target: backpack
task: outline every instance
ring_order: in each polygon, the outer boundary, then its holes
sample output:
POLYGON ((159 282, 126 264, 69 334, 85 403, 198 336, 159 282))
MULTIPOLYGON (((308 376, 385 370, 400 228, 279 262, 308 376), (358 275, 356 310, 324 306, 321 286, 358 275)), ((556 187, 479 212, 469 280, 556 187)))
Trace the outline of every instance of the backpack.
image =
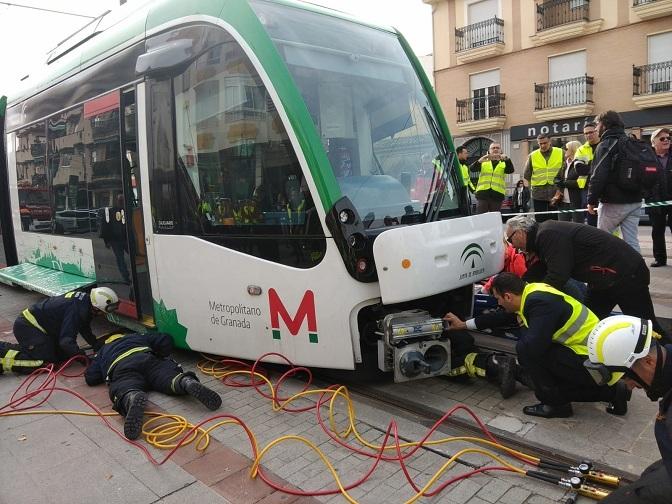
POLYGON ((628 192, 635 192, 649 190, 655 186, 659 179, 657 158, 653 149, 649 144, 627 136, 619 138, 614 146, 616 151, 613 157, 612 168, 616 185, 622 190, 628 192))

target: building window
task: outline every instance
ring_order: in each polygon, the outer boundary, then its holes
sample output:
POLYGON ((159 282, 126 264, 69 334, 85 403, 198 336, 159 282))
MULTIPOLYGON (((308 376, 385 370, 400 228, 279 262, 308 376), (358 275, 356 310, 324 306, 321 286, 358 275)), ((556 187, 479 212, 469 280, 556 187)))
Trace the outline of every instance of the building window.
POLYGON ((648 36, 648 62, 649 64, 647 69, 649 89, 647 91, 651 93, 667 92, 672 90, 671 84, 672 78, 672 54, 669 49, 672 48, 672 32, 669 32, 648 36))
POLYGON ((500 116, 500 69, 470 75, 470 86, 473 103, 473 120, 480 120, 500 116))

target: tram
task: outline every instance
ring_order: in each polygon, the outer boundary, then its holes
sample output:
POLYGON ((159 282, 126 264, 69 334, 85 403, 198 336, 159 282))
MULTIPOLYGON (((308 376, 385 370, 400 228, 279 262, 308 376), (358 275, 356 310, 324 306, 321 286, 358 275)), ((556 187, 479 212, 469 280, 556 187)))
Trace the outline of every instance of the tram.
POLYGON ((9 266, 0 270, 0 281, 53 295, 94 285, 113 287, 123 301, 112 321, 135 330, 158 330, 170 333, 179 347, 251 360, 266 352, 278 352, 297 364, 336 369, 371 368, 393 373, 396 381, 446 374, 450 366, 450 345, 442 336, 440 316, 449 310, 466 315, 471 310, 473 282, 500 271, 504 261, 500 214, 470 215, 449 131, 433 90, 404 37, 393 29, 369 25, 337 11, 288 0, 160 0, 130 3, 94 21, 53 49, 44 65, 8 94, 4 128, 6 181, 10 204, 2 206, 5 241, 9 266), (39 203, 27 208, 28 193, 39 203))

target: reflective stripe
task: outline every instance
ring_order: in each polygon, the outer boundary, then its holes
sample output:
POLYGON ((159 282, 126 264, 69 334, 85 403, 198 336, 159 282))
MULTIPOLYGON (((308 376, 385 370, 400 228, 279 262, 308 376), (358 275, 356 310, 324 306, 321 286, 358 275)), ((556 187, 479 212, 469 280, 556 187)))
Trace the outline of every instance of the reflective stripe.
POLYGON ((36 319, 33 315, 29 310, 30 309, 25 309, 22 313, 23 317, 35 327, 45 334, 47 334, 47 331, 38 323, 36 319))
POLYGON ((119 334, 114 334, 105 339, 104 343, 107 344, 108 344, 121 338, 125 335, 124 334, 118 333, 119 334))
POLYGON ((185 376, 185 373, 180 373, 174 377, 171 381, 171 390, 175 393, 177 394, 177 390, 176 390, 175 386, 183 376, 185 376))
MULTIPOLYGON (((581 309, 579 313, 577 318, 568 326, 562 334, 558 335, 557 341, 563 344, 567 342, 572 335, 578 332, 586 321, 589 315, 589 310, 583 305, 581 305, 581 309)), ((574 315, 574 312, 569 320, 571 321, 574 315)))
POLYGON ((73 297, 76 291, 72 291, 67 293, 64 295, 64 298, 69 298, 73 297))
POLYGON ((468 376, 473 377, 477 376, 485 378, 486 374, 486 370, 478 367, 474 363, 474 362, 478 354, 476 353, 469 353, 465 358, 464 362, 467 372, 468 376))
POLYGON ((584 189, 586 185, 588 176, 579 176, 577 179, 577 185, 579 189, 584 189))
POLYGON ((526 285, 521 298, 521 306, 518 313, 524 325, 529 328, 527 320, 524 314, 524 310, 527 298, 531 294, 535 292, 546 292, 558 296, 571 307, 572 313, 564 325, 556 330, 553 334, 552 338, 554 343, 558 343, 568 347, 578 355, 588 355, 587 343, 588 337, 593 328, 598 324, 599 320, 595 314, 577 300, 554 288, 549 285, 541 283, 531 283, 526 285))
POLYGON ((532 152, 530 156, 532 171, 531 182, 531 186, 553 185, 555 178, 563 164, 563 150, 554 146, 547 161, 539 149, 532 152))
POLYGON ((628 328, 632 325, 627 322, 621 322, 623 323, 614 324, 604 330, 599 334, 598 339, 595 345, 596 354, 598 362, 603 362, 604 360, 603 350, 604 342, 609 335, 615 331, 621 329, 628 328))
POLYGON ((120 361, 129 356, 136 353, 149 351, 151 347, 136 347, 129 350, 121 354, 116 358, 114 360, 109 367, 107 373, 106 377, 106 381, 109 381, 110 375, 113 369, 120 361))
POLYGON ((10 372, 14 364, 14 359, 19 352, 16 350, 7 350, 6 354, 2 359, 2 367, 4 371, 10 372))
POLYGON ((506 164, 500 160, 494 168, 491 161, 486 161, 481 164, 481 173, 477 183, 476 192, 491 189, 504 195, 506 190, 505 175, 505 170, 506 164))

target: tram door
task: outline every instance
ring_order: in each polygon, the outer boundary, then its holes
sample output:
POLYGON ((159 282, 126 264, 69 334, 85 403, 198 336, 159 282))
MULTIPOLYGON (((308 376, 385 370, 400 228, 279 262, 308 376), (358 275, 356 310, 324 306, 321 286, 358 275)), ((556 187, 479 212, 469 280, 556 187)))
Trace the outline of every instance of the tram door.
POLYGON ((121 301, 118 312, 124 316, 148 322, 153 321, 153 308, 146 256, 139 168, 138 163, 135 90, 131 89, 114 92, 92 100, 84 105, 84 115, 91 128, 90 149, 92 172, 89 184, 89 198, 93 200, 97 232, 92 238, 97 284, 115 289, 121 301))

